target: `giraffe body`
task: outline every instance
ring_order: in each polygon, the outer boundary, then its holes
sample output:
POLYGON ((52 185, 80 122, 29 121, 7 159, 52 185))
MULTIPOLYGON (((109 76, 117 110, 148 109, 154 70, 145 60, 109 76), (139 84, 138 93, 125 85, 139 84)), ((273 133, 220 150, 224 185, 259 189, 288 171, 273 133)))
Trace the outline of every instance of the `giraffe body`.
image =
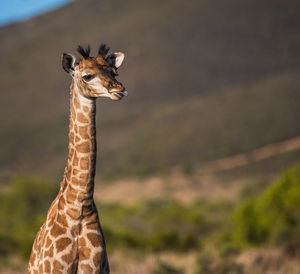
POLYGON ((79 47, 79 52, 85 57, 75 66, 74 56, 65 54, 63 58, 63 68, 73 76, 70 104, 71 112, 70 117, 69 150, 68 159, 63 180, 58 194, 49 209, 46 221, 41 227, 34 241, 27 273, 99 273, 104 274, 109 273, 109 266, 103 233, 100 225, 98 213, 93 198, 96 156, 97 152, 95 118, 96 104, 94 100, 98 97, 109 97, 114 100, 119 100, 126 94, 122 85, 115 78, 115 71, 118 59, 118 55, 124 58, 120 53, 104 58, 108 50, 102 45, 99 50, 99 55, 95 58, 89 57, 89 49, 85 51, 79 47))

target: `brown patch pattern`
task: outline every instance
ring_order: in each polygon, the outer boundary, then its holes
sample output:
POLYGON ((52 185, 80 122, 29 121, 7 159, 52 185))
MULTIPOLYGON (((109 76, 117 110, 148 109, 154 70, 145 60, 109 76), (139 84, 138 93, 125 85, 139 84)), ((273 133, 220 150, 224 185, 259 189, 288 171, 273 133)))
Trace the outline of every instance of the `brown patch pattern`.
POLYGON ((99 234, 91 233, 87 233, 87 237, 91 243, 94 247, 99 247, 101 242, 101 240, 99 234))
POLYGON ((57 236, 62 235, 66 233, 66 229, 62 227, 56 223, 54 223, 54 224, 51 230, 50 229, 50 234, 54 237, 59 237, 57 236))
POLYGON ((87 264, 81 264, 81 269, 83 272, 84 273, 92 273, 93 270, 91 266, 87 264))
POLYGON ((76 150, 79 152, 84 153, 89 153, 90 151, 90 143, 86 141, 76 146, 76 150))
POLYGON ((98 252, 94 255, 93 260, 93 262, 95 266, 95 267, 99 266, 102 254, 100 253, 102 252, 98 252))
POLYGON ((45 273, 50 273, 51 271, 51 266, 49 261, 47 259, 44 263, 45 267, 45 273))
POLYGON ((64 237, 65 238, 60 238, 60 239, 56 241, 56 252, 58 253, 67 248, 69 244, 70 245, 72 241, 70 238, 64 237))
POLYGON ((77 116, 79 122, 82 123, 88 123, 89 121, 85 115, 83 113, 79 112, 78 114, 78 118, 77 116))
POLYGON ((52 258, 54 253, 53 254, 54 247, 53 249, 53 245, 48 249, 50 250, 46 250, 44 254, 45 257, 49 257, 52 258))

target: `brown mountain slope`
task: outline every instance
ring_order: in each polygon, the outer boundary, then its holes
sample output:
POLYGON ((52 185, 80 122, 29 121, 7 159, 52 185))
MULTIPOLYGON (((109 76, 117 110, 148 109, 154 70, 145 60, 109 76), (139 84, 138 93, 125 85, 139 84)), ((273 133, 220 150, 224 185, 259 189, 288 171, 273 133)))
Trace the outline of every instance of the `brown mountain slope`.
POLYGON ((180 164, 192 164, 199 161, 213 159, 247 151, 260 146, 300 134, 297 123, 299 115, 299 80, 300 59, 298 50, 300 22, 299 14, 300 6, 298 1, 251 1, 230 0, 225 2, 213 1, 157 1, 118 0, 110 1, 86 0, 74 2, 60 9, 22 23, 0 28, 1 45, 0 81, 1 99, 0 103, 1 127, 0 140, 3 145, 0 154, 1 173, 10 175, 13 171, 59 175, 63 170, 67 147, 68 101, 68 88, 70 80, 60 67, 60 53, 73 51, 78 43, 91 44, 94 48, 101 42, 106 42, 115 50, 125 50, 126 62, 120 73, 120 78, 126 83, 130 95, 126 101, 116 104, 104 100, 98 103, 98 119, 102 170, 108 172, 133 173, 142 171, 147 172, 180 164))

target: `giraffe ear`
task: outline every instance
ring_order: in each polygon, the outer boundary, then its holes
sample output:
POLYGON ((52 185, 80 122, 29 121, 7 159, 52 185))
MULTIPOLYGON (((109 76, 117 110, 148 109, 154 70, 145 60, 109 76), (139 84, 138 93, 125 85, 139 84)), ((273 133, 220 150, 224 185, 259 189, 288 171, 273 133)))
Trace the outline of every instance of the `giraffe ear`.
POLYGON ((76 59, 74 55, 67 53, 63 53, 62 58, 62 66, 65 71, 70 74, 73 75, 74 72, 76 59))
POLYGON ((124 53, 120 52, 117 52, 113 53, 106 57, 106 60, 109 65, 115 68, 119 68, 121 65, 124 59, 125 55, 124 53))

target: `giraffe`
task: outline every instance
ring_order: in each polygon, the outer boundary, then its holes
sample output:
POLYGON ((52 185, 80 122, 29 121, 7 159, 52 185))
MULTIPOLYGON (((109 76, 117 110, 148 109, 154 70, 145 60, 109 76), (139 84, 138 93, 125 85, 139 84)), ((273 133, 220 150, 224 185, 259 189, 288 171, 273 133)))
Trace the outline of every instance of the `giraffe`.
POLYGON ((104 274, 109 273, 109 265, 106 250, 105 242, 93 196, 96 158, 96 131, 95 120, 96 106, 95 102, 97 97, 108 97, 114 100, 121 100, 127 93, 123 85, 116 80, 117 70, 123 62, 124 54, 119 52, 108 55, 109 48, 102 43, 95 58, 90 56, 90 47, 85 48, 78 46, 77 51, 83 56, 77 62, 74 55, 65 53, 62 56, 62 68, 73 77, 70 89, 70 114, 68 159, 60 189, 57 196, 52 203, 48 211, 46 220, 38 232, 34 241, 28 268, 28 273, 99 273, 104 274))

